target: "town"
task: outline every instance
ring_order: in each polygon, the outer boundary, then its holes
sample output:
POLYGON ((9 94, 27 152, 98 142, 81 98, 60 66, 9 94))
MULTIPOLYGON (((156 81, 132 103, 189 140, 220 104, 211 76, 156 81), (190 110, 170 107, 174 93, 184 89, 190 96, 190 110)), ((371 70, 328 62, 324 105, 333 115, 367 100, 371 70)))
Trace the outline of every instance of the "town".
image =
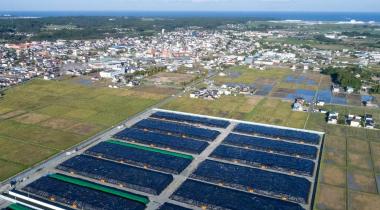
POLYGON ((257 20, 247 18, 230 19, 123 17, 76 17, 18 18, 3 16, 0 22, 0 82, 0 208, 17 209, 17 205, 40 209, 116 209, 125 204, 126 209, 278 209, 344 209, 349 204, 358 207, 353 209, 372 209, 379 200, 380 154, 376 152, 380 147, 380 26, 378 22, 349 20, 341 21, 257 20))

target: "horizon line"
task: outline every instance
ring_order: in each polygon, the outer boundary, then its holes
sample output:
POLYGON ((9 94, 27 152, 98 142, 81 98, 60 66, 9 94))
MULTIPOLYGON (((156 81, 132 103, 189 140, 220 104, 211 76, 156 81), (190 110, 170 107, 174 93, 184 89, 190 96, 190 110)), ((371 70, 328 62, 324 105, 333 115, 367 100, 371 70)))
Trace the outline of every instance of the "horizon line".
POLYGON ((301 13, 307 13, 311 12, 316 13, 369 13, 380 13, 380 11, 348 11, 350 10, 344 11, 320 11, 314 10, 316 11, 308 10, 0 10, 0 12, 211 12, 215 13, 224 12, 283 12, 290 13, 294 12, 301 13))

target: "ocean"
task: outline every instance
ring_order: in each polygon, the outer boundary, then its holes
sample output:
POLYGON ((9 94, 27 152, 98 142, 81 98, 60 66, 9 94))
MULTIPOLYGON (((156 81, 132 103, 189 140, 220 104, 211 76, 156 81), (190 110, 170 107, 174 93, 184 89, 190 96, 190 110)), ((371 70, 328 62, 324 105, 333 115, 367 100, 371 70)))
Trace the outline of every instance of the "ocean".
POLYGON ((241 17, 265 19, 276 20, 291 20, 314 21, 348 21, 352 20, 368 22, 371 21, 380 22, 380 12, 253 12, 218 12, 196 11, 193 12, 189 11, 138 11, 0 11, 0 16, 29 17, 51 17, 74 16, 117 16, 140 17, 228 17, 232 18, 237 17, 241 17))

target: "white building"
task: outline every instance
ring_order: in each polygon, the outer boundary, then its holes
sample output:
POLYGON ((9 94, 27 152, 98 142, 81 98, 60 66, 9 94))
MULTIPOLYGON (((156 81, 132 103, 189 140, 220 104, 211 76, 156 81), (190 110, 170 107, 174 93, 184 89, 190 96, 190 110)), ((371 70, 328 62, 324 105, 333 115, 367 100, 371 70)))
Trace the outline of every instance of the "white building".
POLYGON ((338 123, 338 119, 339 113, 335 112, 330 112, 328 116, 328 124, 336 124, 338 123))
POLYGON ((114 78, 125 73, 125 71, 121 69, 117 70, 108 70, 102 71, 99 73, 101 78, 113 79, 114 78))
POLYGON ((356 115, 353 115, 349 114, 347 118, 347 120, 348 124, 352 127, 361 127, 361 117, 356 115))

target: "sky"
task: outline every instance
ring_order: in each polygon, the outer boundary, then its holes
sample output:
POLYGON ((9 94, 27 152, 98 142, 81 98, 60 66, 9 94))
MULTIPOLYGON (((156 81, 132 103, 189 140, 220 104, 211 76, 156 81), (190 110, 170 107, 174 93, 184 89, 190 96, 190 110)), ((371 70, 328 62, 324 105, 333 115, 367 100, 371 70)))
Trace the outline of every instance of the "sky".
POLYGON ((338 11, 345 12, 349 11, 358 12, 380 12, 380 0, 0 0, 0 11, 338 11))

